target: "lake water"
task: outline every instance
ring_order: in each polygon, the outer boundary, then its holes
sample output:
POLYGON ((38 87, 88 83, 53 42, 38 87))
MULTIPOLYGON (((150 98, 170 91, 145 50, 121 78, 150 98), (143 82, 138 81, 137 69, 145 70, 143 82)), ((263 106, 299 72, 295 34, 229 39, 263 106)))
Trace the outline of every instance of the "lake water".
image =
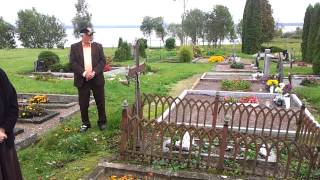
MULTIPOLYGON (((123 40, 129 42, 129 43, 133 43, 135 39, 141 38, 145 38, 139 27, 117 27, 113 28, 109 27, 97 27, 93 29, 96 32, 94 36, 94 41, 101 43, 104 47, 117 47, 118 43, 119 37, 122 37, 123 40)), ((73 35, 73 28, 66 28, 66 34, 67 34, 65 47, 70 47, 70 45, 76 42, 80 41, 80 39, 76 39, 73 35)), ((153 47, 157 47, 162 46, 163 48, 163 43, 162 43, 161 39, 156 37, 155 33, 153 33, 151 37, 151 46, 153 47)), ((284 32, 295 29, 295 27, 284 27, 284 32)), ((230 44, 229 40, 225 40, 222 44, 230 44)), ((176 45, 180 45, 180 41, 176 38, 176 45)), ((21 47, 21 43, 17 40, 16 40, 18 47, 21 47)), ((150 48, 150 41, 148 37, 148 45, 150 48)), ((239 43, 239 40, 236 42, 239 43)))
MULTIPOLYGON (((144 37, 142 33, 139 28, 94 28, 95 33, 94 36, 94 41, 101 43, 104 47, 118 47, 118 42, 120 36, 123 40, 128 42, 130 43, 134 42, 135 39, 144 37)), ((80 41, 80 39, 76 39, 73 35, 73 29, 71 28, 67 28, 66 31, 67 37, 67 41, 65 45, 66 47, 70 47, 70 45, 76 42, 80 41)), ((159 44, 160 40, 154 35, 152 35, 152 39, 151 44, 159 44)))

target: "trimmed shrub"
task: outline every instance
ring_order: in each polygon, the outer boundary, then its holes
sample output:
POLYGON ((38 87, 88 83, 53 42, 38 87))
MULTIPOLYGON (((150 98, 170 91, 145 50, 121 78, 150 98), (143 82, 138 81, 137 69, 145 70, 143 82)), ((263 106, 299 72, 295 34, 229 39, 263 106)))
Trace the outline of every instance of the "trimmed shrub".
POLYGON ((38 60, 43 60, 47 68, 48 68, 52 65, 59 63, 60 63, 60 61, 59 56, 55 53, 51 51, 42 51, 38 56, 38 60))
POLYGON ((139 40, 138 38, 139 46, 139 53, 141 57, 146 58, 147 57, 146 52, 147 47, 148 49, 147 43, 147 39, 141 38, 139 40))
POLYGON ((266 47, 268 46, 261 46, 261 47, 260 51, 263 52, 266 50, 264 49, 271 49, 271 52, 274 53, 282 52, 285 50, 281 48, 276 46, 266 47))
POLYGON ((207 52, 207 56, 215 56, 213 55, 220 56, 224 56, 225 54, 226 53, 222 50, 218 49, 214 50, 208 50, 207 52))
POLYGON ((167 50, 171 50, 175 48, 176 47, 175 40, 174 38, 168 38, 167 40, 166 38, 165 45, 165 46, 167 50))
POLYGON ((192 60, 193 56, 193 54, 191 48, 187 46, 183 46, 181 47, 180 47, 178 55, 180 63, 181 62, 190 62, 192 60))
POLYGON ((118 47, 116 51, 115 50, 115 55, 114 60, 117 61, 123 61, 133 59, 132 55, 131 54, 131 48, 127 42, 122 40, 122 38, 119 38, 118 47))
POLYGON ((242 63, 233 62, 230 66, 230 68, 235 69, 244 69, 244 64, 242 63))
POLYGON ((49 65, 49 70, 51 70, 53 72, 60 72, 62 70, 64 72, 71 72, 71 65, 70 63, 64 64, 63 64, 58 63, 54 64, 50 66, 49 65))

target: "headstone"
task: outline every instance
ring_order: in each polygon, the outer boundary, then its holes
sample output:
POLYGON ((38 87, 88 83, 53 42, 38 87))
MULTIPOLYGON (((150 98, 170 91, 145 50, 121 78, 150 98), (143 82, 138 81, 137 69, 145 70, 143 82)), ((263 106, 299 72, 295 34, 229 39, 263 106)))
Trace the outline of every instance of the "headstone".
POLYGON ((37 72, 46 72, 48 69, 44 61, 42 60, 37 60, 36 62, 35 60, 34 67, 34 71, 37 72))
POLYGON ((280 52, 279 54, 279 58, 277 66, 277 74, 278 80, 281 84, 283 81, 283 75, 284 77, 283 72, 283 63, 282 59, 280 55, 280 52))
POLYGON ((255 68, 256 66, 259 71, 259 64, 260 56, 260 52, 258 52, 256 57, 255 64, 255 68))
POLYGON ((289 73, 288 78, 289 83, 292 87, 292 75, 293 74, 289 73))
POLYGON ((288 50, 284 50, 282 53, 284 58, 284 60, 288 60, 289 56, 288 58, 289 54, 288 56, 288 50))
POLYGON ((263 74, 264 74, 263 76, 266 80, 269 76, 270 70, 270 59, 269 55, 271 51, 270 49, 265 49, 264 65, 263 74))
POLYGON ((294 59, 294 53, 293 48, 291 52, 289 55, 290 68, 291 70, 293 65, 294 59))

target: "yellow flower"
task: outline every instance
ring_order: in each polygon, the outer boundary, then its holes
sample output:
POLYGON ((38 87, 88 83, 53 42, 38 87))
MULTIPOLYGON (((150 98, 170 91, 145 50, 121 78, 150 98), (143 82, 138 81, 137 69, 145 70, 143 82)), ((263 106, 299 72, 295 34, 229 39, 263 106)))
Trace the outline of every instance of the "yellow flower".
POLYGON ((272 79, 268 80, 266 84, 269 86, 278 86, 279 82, 277 81, 279 80, 272 79))
POLYGON ((215 56, 211 56, 208 61, 208 62, 213 63, 218 62, 219 63, 224 61, 224 57, 223 56, 219 56, 213 55, 215 56))
POLYGON ((111 176, 110 179, 113 180, 117 180, 117 176, 111 176))

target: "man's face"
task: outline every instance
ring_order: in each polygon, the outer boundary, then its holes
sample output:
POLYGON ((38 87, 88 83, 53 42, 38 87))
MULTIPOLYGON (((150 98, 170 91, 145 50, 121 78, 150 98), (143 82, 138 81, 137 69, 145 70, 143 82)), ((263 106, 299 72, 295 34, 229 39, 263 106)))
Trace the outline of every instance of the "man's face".
POLYGON ((88 34, 90 35, 86 34, 82 35, 82 42, 85 43, 90 43, 93 39, 93 32, 92 34, 88 34))

